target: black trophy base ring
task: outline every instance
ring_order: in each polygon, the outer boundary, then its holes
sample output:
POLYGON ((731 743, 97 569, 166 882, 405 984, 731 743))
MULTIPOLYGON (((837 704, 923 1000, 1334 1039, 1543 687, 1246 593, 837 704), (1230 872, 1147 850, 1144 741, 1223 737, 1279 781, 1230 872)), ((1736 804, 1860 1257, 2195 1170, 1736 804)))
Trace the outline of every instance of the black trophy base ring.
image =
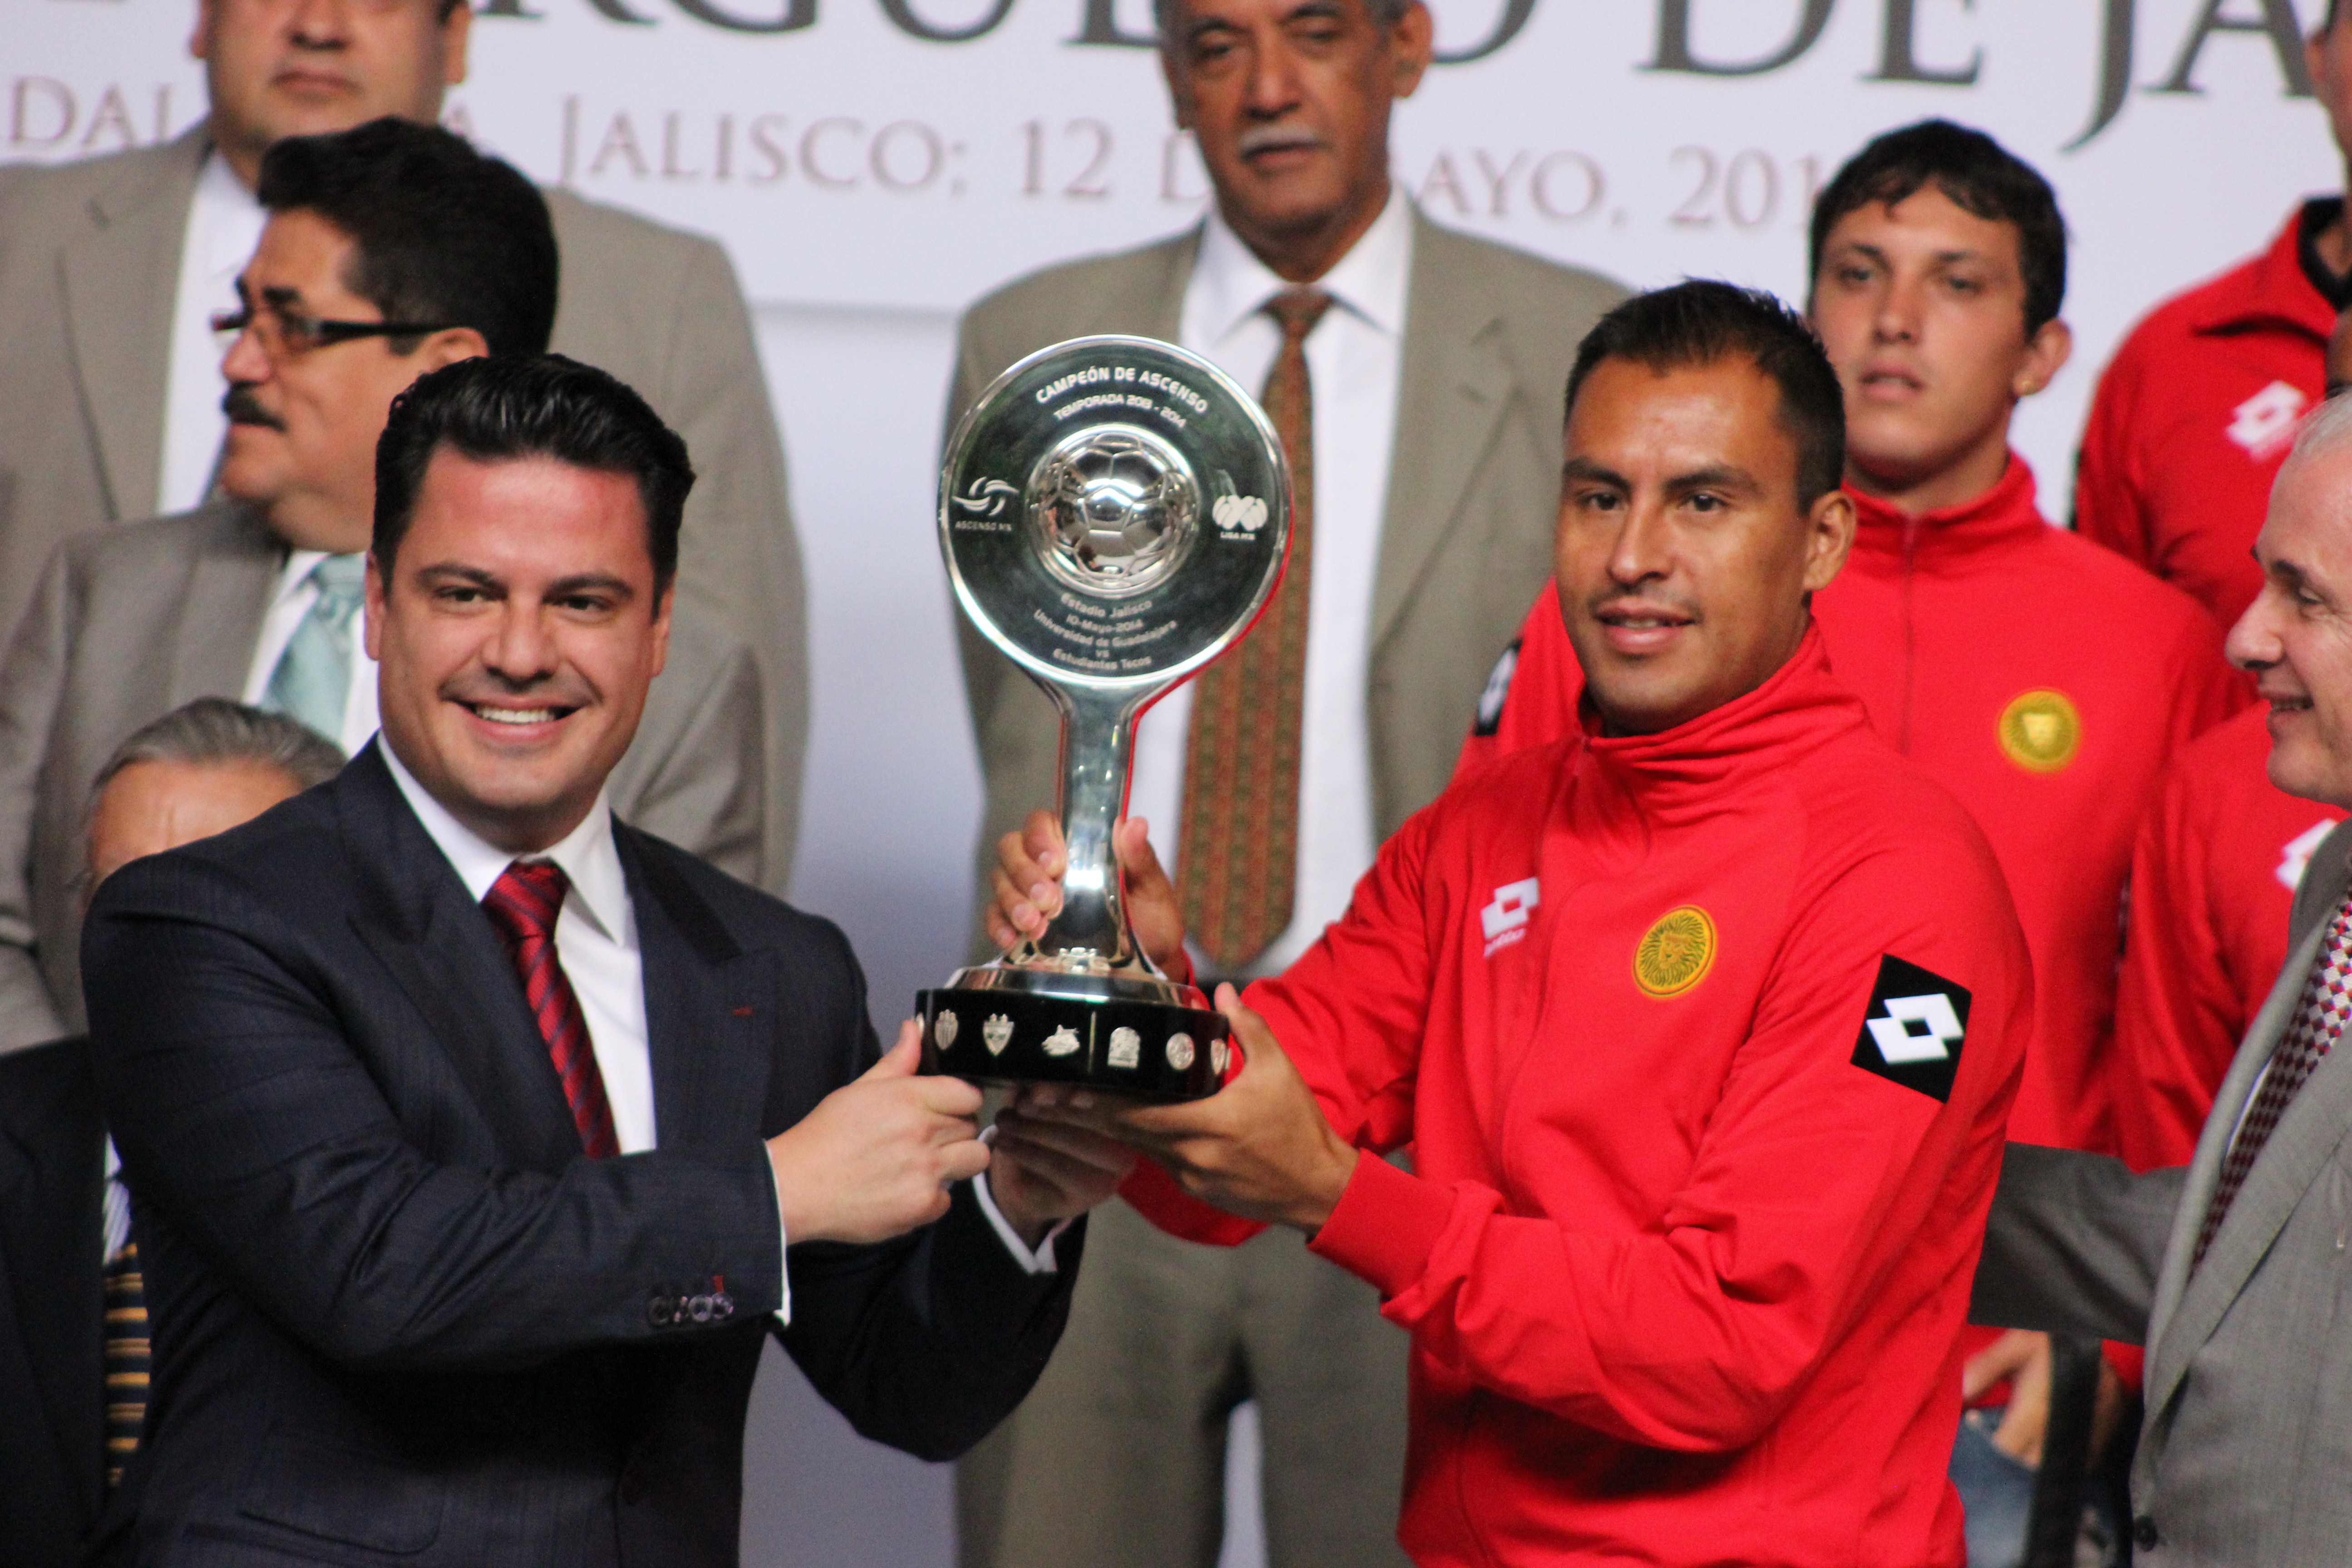
POLYGON ((1222 1084, 1229 1050, 1230 1022, 1220 1013, 1147 1001, 1085 998, 1017 990, 941 988, 920 991, 918 1001, 923 1031, 922 1071, 986 1083, 1055 1083, 1163 1101, 1194 1100, 1214 1093, 1222 1084))

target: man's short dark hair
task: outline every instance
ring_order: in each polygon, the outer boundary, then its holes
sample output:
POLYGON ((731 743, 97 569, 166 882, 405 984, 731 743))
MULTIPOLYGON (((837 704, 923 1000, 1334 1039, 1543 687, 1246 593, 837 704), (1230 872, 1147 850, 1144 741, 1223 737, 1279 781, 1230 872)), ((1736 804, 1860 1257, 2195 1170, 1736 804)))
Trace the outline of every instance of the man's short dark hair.
MULTIPOLYGON (((269 213, 313 212, 352 239, 358 257, 345 285, 378 307, 386 321, 473 328, 483 335, 491 354, 538 353, 547 348, 557 307, 559 252, 544 198, 524 175, 444 129, 386 117, 339 133, 285 138, 270 147, 262 163, 257 195, 269 213)), ((398 353, 413 352, 418 338, 392 340, 398 353)))
POLYGON ((380 574, 389 581, 430 461, 445 447, 479 463, 546 458, 578 468, 628 476, 635 480, 643 507, 657 596, 675 578, 684 504, 696 479, 686 444, 632 388, 604 371, 556 354, 464 359, 423 375, 392 403, 376 450, 376 487, 372 549, 380 574))
POLYGON ((1797 443, 1796 485, 1798 508, 1808 510, 1821 496, 1838 487, 1843 478, 1845 424, 1842 387, 1821 345, 1802 318, 1769 293, 1715 280, 1693 279, 1628 299, 1609 312, 1582 340, 1568 383, 1564 412, 1570 415, 1586 378, 1605 360, 1628 360, 1657 372, 1714 364, 1733 357, 1746 358, 1776 384, 1779 392, 1778 423, 1797 443))
POLYGON ((1809 278, 1818 280, 1830 232, 1843 216, 1870 205, 1896 205, 1931 183, 1956 205, 1979 218, 2011 225, 2017 233, 2019 266, 2025 290, 2024 330, 2028 339, 2058 316, 2066 291, 2067 233, 2053 191, 2042 175, 1983 132, 1939 119, 1926 121, 1877 136, 1841 169, 1817 198, 1811 216, 1809 278))

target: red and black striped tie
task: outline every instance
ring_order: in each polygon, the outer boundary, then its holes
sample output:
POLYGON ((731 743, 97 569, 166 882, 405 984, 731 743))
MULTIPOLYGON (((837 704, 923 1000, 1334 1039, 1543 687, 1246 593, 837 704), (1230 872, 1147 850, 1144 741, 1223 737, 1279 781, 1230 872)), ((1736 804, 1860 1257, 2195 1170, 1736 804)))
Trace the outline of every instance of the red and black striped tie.
POLYGON ((588 1157, 617 1156, 619 1149, 607 1097, 582 1009, 559 960, 552 933, 569 886, 564 871, 553 863, 515 861, 501 874, 482 904, 500 933, 522 982, 525 996, 546 1042, 588 1157))

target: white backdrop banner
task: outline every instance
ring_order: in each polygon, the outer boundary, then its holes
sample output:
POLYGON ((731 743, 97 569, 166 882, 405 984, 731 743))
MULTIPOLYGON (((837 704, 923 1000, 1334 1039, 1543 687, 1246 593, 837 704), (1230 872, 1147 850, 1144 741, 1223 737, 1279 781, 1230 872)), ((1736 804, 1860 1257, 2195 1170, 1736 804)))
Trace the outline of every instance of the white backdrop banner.
MULTIPOLYGON (((2252 247, 2297 193, 2336 178, 2302 64, 2295 0, 1437 0, 1442 62, 1397 121, 1397 174, 1433 216, 1643 283, 1706 272, 1794 289, 1802 280, 1800 237, 1810 196, 1834 164, 1875 130, 1933 113, 1985 126, 2053 177, 2079 240, 2076 302, 2089 330, 2252 247)), ((1189 144, 1171 130, 1145 0, 488 0, 476 28, 472 79, 450 99, 450 119, 540 178, 725 237, 754 299, 793 302, 948 308, 1031 266, 1163 233, 1198 213, 1206 186, 1189 144)), ((189 0, 9 0, 5 156, 58 159, 154 140, 202 112, 202 79, 185 51, 189 0)))

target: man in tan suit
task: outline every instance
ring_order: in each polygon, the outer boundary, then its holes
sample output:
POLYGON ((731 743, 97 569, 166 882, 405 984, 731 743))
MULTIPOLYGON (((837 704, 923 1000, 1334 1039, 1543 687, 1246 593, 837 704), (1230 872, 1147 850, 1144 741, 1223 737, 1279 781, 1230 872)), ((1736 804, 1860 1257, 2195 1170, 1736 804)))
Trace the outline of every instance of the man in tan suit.
MULTIPOLYGON (((556 246, 542 197, 520 174, 438 128, 387 118, 338 135, 282 140, 267 157, 259 192, 272 215, 237 286, 249 309, 224 362, 232 426, 221 464, 222 499, 191 511, 76 535, 60 546, 38 583, 0 676, 0 1050, 79 1033, 85 1017, 78 972, 81 813, 94 772, 127 734, 197 696, 241 698, 297 717, 354 752, 376 729, 374 671, 359 637, 358 600, 374 504, 374 451, 391 403, 418 374, 462 358, 540 353, 555 310, 556 246), (389 279, 373 298, 353 284, 389 279)), ((746 648, 708 624, 675 626, 662 689, 612 782, 613 807, 626 819, 740 874, 759 865, 761 745, 758 673, 746 648)), ((593 584, 561 615, 593 617, 593 584)))
MULTIPOLYGON (((1387 139, 1393 101, 1412 92, 1431 57, 1431 18, 1418 0, 1175 0, 1161 6, 1162 59, 1178 122, 1194 132, 1217 198, 1207 222, 1168 241, 1024 278, 972 307, 962 323, 950 419, 1015 360, 1059 340, 1102 331, 1156 336, 1202 353, 1264 398, 1290 447, 1305 529, 1275 605, 1236 653, 1155 708, 1139 728, 1129 812, 1149 820, 1163 862, 1178 866, 1189 904, 1219 906, 1216 937, 1193 956, 1202 975, 1236 980, 1284 968, 1339 914, 1380 841, 1438 793, 1526 599, 1545 581, 1558 500, 1560 398, 1578 341, 1623 291, 1609 281, 1432 226, 1389 181, 1387 139), (1272 780, 1264 820, 1217 813, 1232 780, 1272 780), (1226 743, 1268 705, 1283 740, 1264 758, 1226 743), (1244 883, 1269 890, 1263 903, 1227 896, 1244 883)), ((1229 1252, 1175 1240, 1116 1204, 1098 1210, 1067 1333, 1031 1399, 961 1469, 959 1499, 965 1568, 1213 1564, 1219 1554, 1226 1417, 1245 1398, 1260 1409, 1267 1549, 1276 1568, 1402 1562, 1392 1536, 1402 1464, 1404 1337, 1381 1321, 1370 1289, 1307 1256, 1297 1237, 1267 1235, 1229 1252)), ((962 647, 968 696, 987 782, 981 880, 988 885, 997 839, 1055 795, 1058 726, 1047 699, 965 627, 962 647)))
MULTIPOLYGON (((59 166, 0 166, 0 647, 5 647, 58 542, 82 528, 192 509, 207 498, 220 443, 218 343, 205 329, 208 313, 236 306, 229 284, 250 253, 262 219, 251 195, 264 150, 280 136, 343 130, 386 113, 435 122, 445 87, 465 79, 470 8, 454 0, 393 0, 368 5, 255 0, 200 0, 192 50, 205 60, 211 110, 206 122, 169 144, 59 166)), ((781 893, 790 872, 807 722, 805 623, 800 561, 788 509, 782 454, 744 306, 730 264, 718 245, 558 191, 546 193, 563 259, 555 351, 602 367, 635 387, 688 439, 702 478, 688 507, 677 621, 744 642, 757 661, 765 718, 763 845, 750 879, 781 893)), ((656 690, 651 723, 683 689, 674 679, 656 690)))

